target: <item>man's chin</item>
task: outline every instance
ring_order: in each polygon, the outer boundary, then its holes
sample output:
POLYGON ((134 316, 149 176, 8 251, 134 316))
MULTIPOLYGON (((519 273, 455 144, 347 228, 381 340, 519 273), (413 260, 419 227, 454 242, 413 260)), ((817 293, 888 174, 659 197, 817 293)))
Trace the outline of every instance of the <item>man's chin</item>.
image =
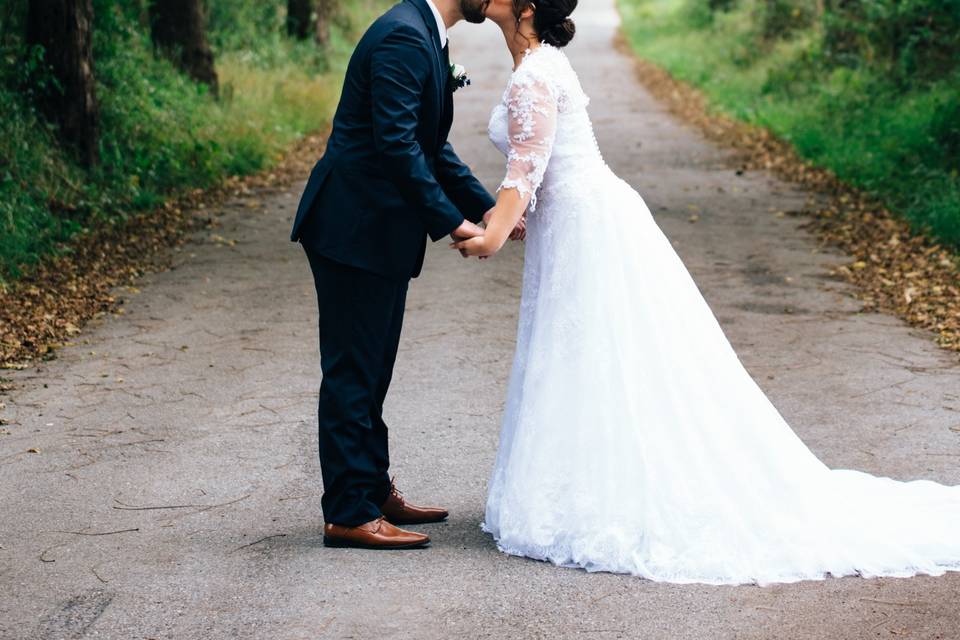
POLYGON ((489 5, 489 0, 484 0, 476 7, 469 10, 462 10, 464 9, 461 4, 462 12, 466 21, 475 24, 480 24, 486 21, 486 11, 489 5))

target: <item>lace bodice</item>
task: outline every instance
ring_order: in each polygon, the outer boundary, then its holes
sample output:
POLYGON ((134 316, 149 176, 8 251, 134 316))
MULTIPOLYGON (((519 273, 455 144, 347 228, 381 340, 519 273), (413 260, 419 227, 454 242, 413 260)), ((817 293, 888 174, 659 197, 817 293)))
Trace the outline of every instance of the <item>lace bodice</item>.
POLYGON ((494 108, 488 129, 491 140, 507 158, 506 175, 498 189, 515 188, 523 195, 531 194, 530 211, 536 210, 539 189, 545 183, 566 174, 569 178, 576 174, 565 173, 603 164, 586 108, 589 100, 565 54, 559 48, 543 43, 539 48, 527 50, 511 76, 501 102, 494 108))

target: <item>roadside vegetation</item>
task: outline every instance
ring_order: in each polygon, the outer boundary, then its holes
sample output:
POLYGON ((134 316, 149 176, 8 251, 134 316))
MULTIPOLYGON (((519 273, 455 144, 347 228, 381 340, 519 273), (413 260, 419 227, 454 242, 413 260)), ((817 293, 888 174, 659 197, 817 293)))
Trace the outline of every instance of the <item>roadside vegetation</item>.
POLYGON ((259 172, 275 164, 293 143, 327 126, 336 102, 343 70, 357 35, 387 2, 380 0, 342 2, 291 0, 220 0, 153 3, 146 0, 92 0, 69 3, 54 0, 8 3, 0 11, 0 151, 0 287, 8 286, 46 257, 71 252, 70 241, 83 232, 118 224, 184 191, 216 185, 229 177, 259 172), (72 42, 78 32, 90 40, 89 49, 63 47, 67 59, 42 42, 72 42), (70 6, 87 4, 93 21, 76 20, 70 6), (157 8, 172 7, 185 14, 162 15, 157 8), (56 20, 58 10, 75 22, 56 20), (30 13, 44 11, 39 20, 30 13))
POLYGON ((909 222, 914 232, 924 234, 957 250, 960 242, 960 0, 619 0, 627 38, 639 56, 662 67, 676 78, 703 91, 712 109, 741 121, 766 128, 795 148, 801 157, 833 172, 839 179, 876 197, 909 222))

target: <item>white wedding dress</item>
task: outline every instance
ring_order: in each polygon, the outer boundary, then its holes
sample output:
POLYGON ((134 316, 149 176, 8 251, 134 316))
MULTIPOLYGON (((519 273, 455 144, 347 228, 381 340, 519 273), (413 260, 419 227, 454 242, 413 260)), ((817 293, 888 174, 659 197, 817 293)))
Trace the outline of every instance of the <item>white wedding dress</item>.
POLYGON ((829 470, 800 440, 743 367, 692 278, 655 221, 640 195, 604 165, 586 109, 588 100, 563 51, 544 44, 524 54, 490 120, 490 136, 509 160, 503 187, 531 193, 518 336, 495 467, 490 480, 483 530, 492 534, 501 551, 594 571, 620 572, 675 583, 766 584, 848 575, 883 576, 939 575, 960 568, 960 489, 925 480, 901 482, 852 470, 829 470))

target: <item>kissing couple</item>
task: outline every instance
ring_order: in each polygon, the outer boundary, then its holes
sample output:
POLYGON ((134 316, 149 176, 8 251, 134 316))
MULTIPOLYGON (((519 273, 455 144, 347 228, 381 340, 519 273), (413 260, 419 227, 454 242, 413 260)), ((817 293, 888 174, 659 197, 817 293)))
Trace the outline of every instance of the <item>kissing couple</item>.
POLYGON ((405 499, 389 477, 388 432, 382 413, 397 353, 409 280, 421 273, 427 242, 445 239, 466 258, 494 256, 510 238, 526 241, 518 333, 494 469, 490 475, 484 521, 480 524, 503 552, 593 571, 610 571, 675 583, 765 584, 840 576, 908 576, 960 569, 960 488, 925 480, 902 482, 853 470, 827 468, 802 442, 745 369, 691 276, 638 193, 604 163, 587 110, 589 101, 563 49, 573 39, 575 0, 403 0, 372 24, 352 54, 326 151, 311 173, 298 208, 290 240, 301 242, 312 270, 318 301, 322 381, 318 407, 325 546, 405 550, 429 545, 429 536, 403 526, 445 520, 445 508, 416 506, 405 499), (494 197, 481 185, 447 140, 454 116, 453 92, 465 81, 450 63, 446 31, 462 20, 478 24, 488 19, 499 25, 514 66, 488 124, 491 140, 506 157, 504 176, 494 197))

